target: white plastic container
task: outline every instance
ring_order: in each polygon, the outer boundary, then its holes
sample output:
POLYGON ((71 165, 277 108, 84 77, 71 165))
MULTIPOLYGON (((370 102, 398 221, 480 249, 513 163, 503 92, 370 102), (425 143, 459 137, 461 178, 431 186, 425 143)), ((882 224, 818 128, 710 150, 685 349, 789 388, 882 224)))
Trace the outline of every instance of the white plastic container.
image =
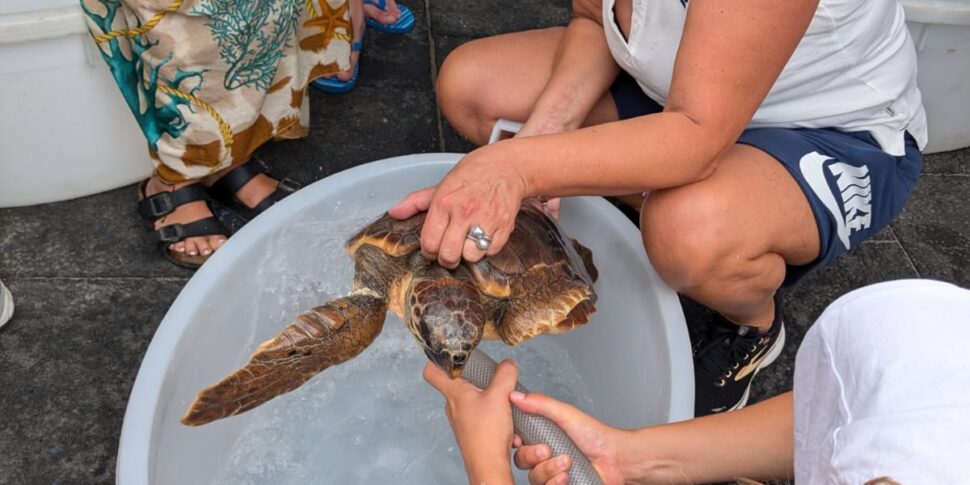
MULTIPOLYGON (((158 328, 143 361, 130 397, 121 434, 116 483, 123 485, 213 484, 216 469, 223 468, 244 428, 276 417, 286 401, 312 401, 349 385, 375 389, 372 400, 390 399, 381 390, 400 383, 371 382, 356 371, 339 370, 375 358, 375 347, 404 325, 392 316, 375 343, 353 361, 320 374, 302 388, 246 413, 197 428, 184 427, 177 421, 197 392, 240 365, 260 342, 274 335, 299 312, 349 290, 349 258, 336 247, 361 225, 357 222, 329 231, 331 221, 353 215, 354 221, 367 221, 413 190, 437 182, 460 156, 453 154, 426 154, 394 158, 353 168, 315 183, 278 204, 241 230, 189 281, 158 328), (306 387, 323 382, 320 393, 306 387), (306 237, 308 226, 316 237, 306 237)), ((611 424, 627 427, 688 419, 693 409, 693 372, 684 318, 676 294, 663 284, 646 259, 637 229, 617 210, 601 198, 575 198, 564 201, 562 223, 567 232, 592 249, 599 270, 597 314, 587 326, 564 335, 538 337, 515 349, 565 352, 594 400, 588 410, 611 424)), ((383 426, 389 438, 379 445, 422 450, 432 445, 418 438, 394 437, 399 420, 440 412, 440 401, 429 410, 408 401, 383 426)), ((314 456, 313 460, 325 461, 326 475, 313 475, 298 483, 338 483, 334 477, 349 469, 373 466, 374 457, 365 450, 348 459, 328 462, 326 456, 314 456)), ((421 392, 434 393, 418 376, 426 358, 408 335, 399 342, 407 349, 402 360, 377 364, 402 367, 421 392)), ((374 403, 360 402, 358 406, 317 409, 313 414, 294 418, 310 421, 337 413, 351 414, 374 403)), ((270 426, 260 432, 258 439, 285 448, 295 439, 270 426)), ((270 453, 265 459, 273 465, 296 470, 307 464, 270 453)), ((443 416, 427 422, 439 439, 453 440, 443 416)), ((521 381, 535 391, 543 390, 543 382, 523 367, 521 381)), ((232 483, 290 483, 294 482, 245 478, 232 483)), ((457 451, 442 459, 458 460, 457 451)))
POLYGON ((0 4, 0 207, 28 205, 70 199, 126 185, 150 175, 151 165, 144 137, 136 124, 87 31, 78 0, 3 0, 0 4))
POLYGON ((925 152, 930 153, 946 151, 970 146, 970 0, 900 0, 905 9, 907 22, 918 53, 918 81, 927 115, 929 139, 925 152))

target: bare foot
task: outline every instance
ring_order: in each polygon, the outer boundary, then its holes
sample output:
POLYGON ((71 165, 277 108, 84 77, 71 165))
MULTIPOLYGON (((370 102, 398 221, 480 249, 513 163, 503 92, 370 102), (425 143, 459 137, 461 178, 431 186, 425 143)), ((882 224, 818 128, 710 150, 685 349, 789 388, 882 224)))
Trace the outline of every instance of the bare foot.
MULTIPOLYGON (((214 216, 204 201, 196 201, 178 207, 171 213, 155 221, 155 229, 178 223, 187 224, 214 216)), ((226 236, 220 234, 218 235, 191 237, 168 246, 170 250, 181 253, 185 253, 191 256, 208 256, 221 247, 226 241, 226 236)), ((173 185, 165 185, 154 175, 149 181, 146 187, 146 195, 152 195, 162 192, 170 192, 199 181, 193 181, 180 183, 173 185)))
POLYGON ((372 4, 365 4, 363 7, 367 17, 372 19, 382 24, 389 25, 395 23, 400 16, 400 10, 395 0, 386 0, 386 6, 384 12, 372 4))

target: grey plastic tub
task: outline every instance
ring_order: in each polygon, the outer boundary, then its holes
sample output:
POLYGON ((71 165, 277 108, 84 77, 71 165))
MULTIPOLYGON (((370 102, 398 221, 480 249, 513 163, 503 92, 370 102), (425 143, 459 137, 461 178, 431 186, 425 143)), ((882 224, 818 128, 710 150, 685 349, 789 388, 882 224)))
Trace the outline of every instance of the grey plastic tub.
MULTIPOLYGON (((348 483, 373 464, 378 448, 392 460, 396 450, 431 449, 436 445, 425 440, 454 442, 441 411, 441 398, 418 377, 426 359, 393 316, 373 346, 351 362, 322 373, 300 389, 245 414, 197 428, 184 427, 177 421, 197 391, 243 363, 259 343, 273 335, 302 310, 341 294, 350 287, 350 263, 340 246, 352 231, 413 190, 437 182, 461 156, 456 154, 425 154, 393 158, 360 166, 317 182, 276 205, 233 237, 187 284, 160 325, 145 356, 130 397, 121 434, 116 483, 125 485, 213 483, 219 470, 231 469, 234 483, 348 483), (365 436, 353 436, 362 452, 332 459, 301 444, 280 425, 259 426, 262 421, 297 419, 300 428, 311 428, 314 420, 354 414, 364 426, 376 427, 388 437, 367 445, 365 436), (255 459, 228 460, 247 432, 249 441, 272 443, 270 455, 254 469, 297 470, 311 460, 328 471, 291 479, 242 477, 255 459), (327 407, 327 397, 342 389, 373 389, 373 395, 356 404, 327 407), (392 413, 366 417, 368 410, 394 397, 401 389, 432 400, 397 402, 392 413), (367 379, 367 372, 394 367, 411 381, 382 383, 367 379), (412 418, 425 422, 422 436, 401 435, 394 430, 412 418), (296 403, 320 403, 309 416, 280 414, 296 403), (281 448, 297 449, 307 460, 278 455, 281 448), (387 348, 401 346, 399 355, 387 348)), ((513 349, 492 343, 485 349, 498 357, 523 356, 521 381, 535 391, 548 390, 554 377, 531 373, 530 365, 539 355, 566 354, 573 379, 558 388, 579 387, 592 398, 576 403, 610 424, 629 427, 688 419, 692 415, 693 383, 689 344, 681 309, 675 293, 661 282, 645 257, 637 230, 613 206, 599 198, 575 198, 564 201, 562 223, 568 232, 592 249, 600 272, 598 313, 586 327, 560 336, 542 336, 513 349)), ((414 473, 415 467, 461 460, 456 450, 444 444, 449 453, 425 457, 425 465, 390 463, 414 473)), ((320 435, 319 445, 338 439, 320 435)))

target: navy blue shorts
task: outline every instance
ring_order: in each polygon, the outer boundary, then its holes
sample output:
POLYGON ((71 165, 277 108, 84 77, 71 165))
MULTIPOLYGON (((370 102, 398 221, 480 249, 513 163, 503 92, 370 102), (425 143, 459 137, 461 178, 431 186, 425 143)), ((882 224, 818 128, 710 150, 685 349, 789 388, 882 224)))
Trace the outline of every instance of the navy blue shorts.
MULTIPOLYGON (((884 152, 868 132, 842 132, 831 129, 816 129, 761 128, 744 130, 737 143, 754 146, 776 158, 797 181, 812 208, 820 238, 820 255, 814 262, 803 266, 788 266, 784 286, 791 285, 815 268, 825 265, 890 224, 903 208, 911 193, 920 171, 922 155, 914 139, 907 133, 905 156, 895 157, 884 152)), ((621 120, 663 111, 663 107, 646 95, 631 76, 622 71, 610 89, 621 120)))

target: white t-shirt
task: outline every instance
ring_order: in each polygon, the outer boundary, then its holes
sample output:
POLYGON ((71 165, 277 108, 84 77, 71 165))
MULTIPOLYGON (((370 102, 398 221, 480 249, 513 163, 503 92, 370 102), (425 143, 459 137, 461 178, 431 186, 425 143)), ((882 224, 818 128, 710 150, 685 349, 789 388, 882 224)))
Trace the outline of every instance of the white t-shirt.
POLYGON ((970 484, 970 291, 948 284, 925 280, 905 280, 871 286, 845 295, 830 306, 807 333, 797 354, 794 383, 795 476, 797 485, 858 485, 885 475, 904 485, 970 484))
MULTIPOLYGON (((903 8, 894 0, 821 0, 806 33, 750 123, 749 128, 776 127, 832 128, 844 131, 869 131, 884 151, 898 157, 905 154, 904 134, 908 131, 923 149, 927 140, 925 115, 916 81, 916 51, 905 24, 903 8)), ((661 104, 666 104, 674 63, 689 6, 688 0, 634 0, 629 39, 625 40, 615 21, 613 4, 616 0, 603 0, 603 22, 610 50, 617 63, 635 79, 646 94, 661 104)))

